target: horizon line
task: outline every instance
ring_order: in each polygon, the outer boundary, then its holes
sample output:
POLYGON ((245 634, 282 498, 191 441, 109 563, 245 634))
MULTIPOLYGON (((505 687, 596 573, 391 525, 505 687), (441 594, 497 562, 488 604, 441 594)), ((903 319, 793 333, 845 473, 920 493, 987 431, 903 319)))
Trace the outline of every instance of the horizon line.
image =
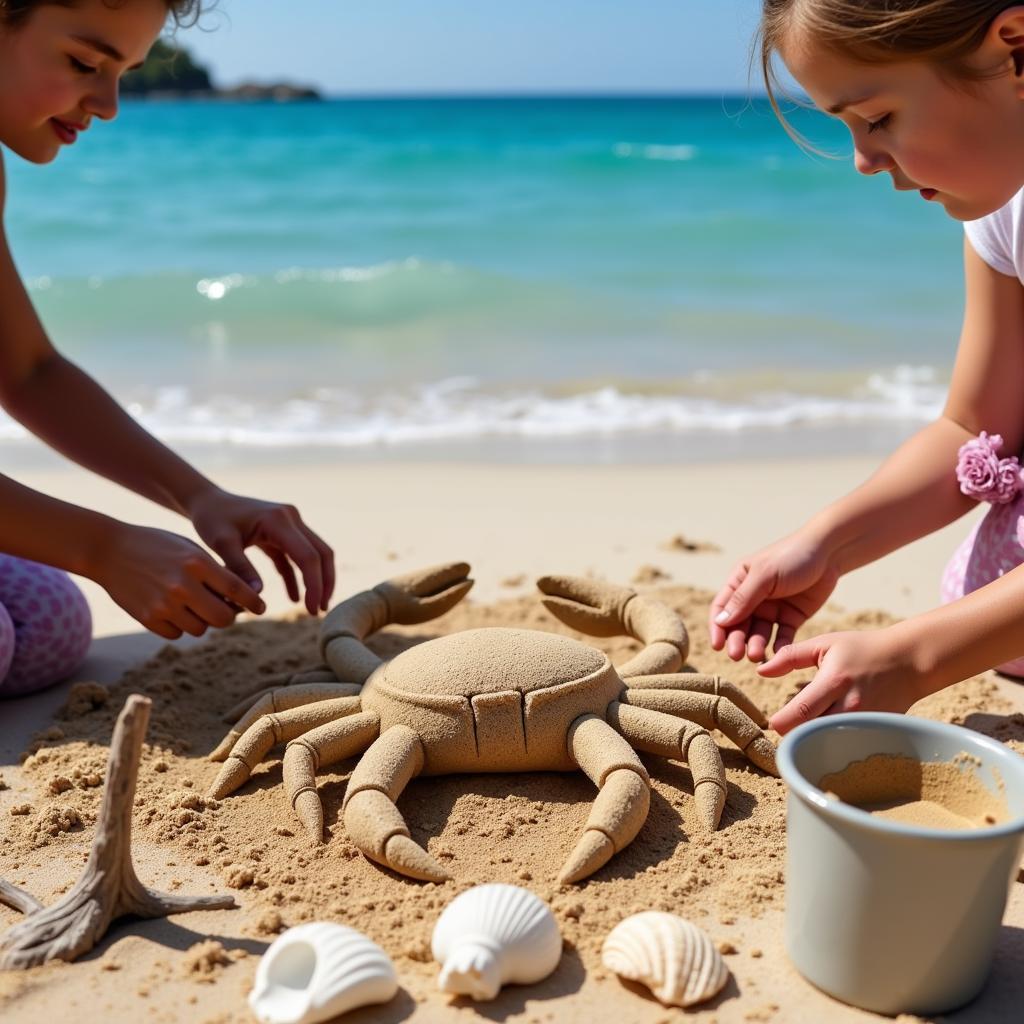
POLYGON ((312 85, 327 99, 375 99, 430 100, 447 99, 458 100, 491 99, 499 100, 538 99, 716 99, 743 100, 768 100, 767 93, 738 90, 721 91, 710 89, 678 90, 620 90, 616 91, 579 89, 551 90, 492 90, 486 89, 458 91, 441 90, 437 91, 402 90, 333 91, 312 85))

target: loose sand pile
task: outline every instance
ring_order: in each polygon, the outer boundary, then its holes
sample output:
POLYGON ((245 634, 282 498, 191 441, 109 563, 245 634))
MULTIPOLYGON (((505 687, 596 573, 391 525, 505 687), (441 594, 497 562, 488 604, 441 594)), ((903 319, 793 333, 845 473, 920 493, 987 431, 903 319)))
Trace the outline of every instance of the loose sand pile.
POLYGON ((817 784, 827 795, 855 806, 885 819, 933 829, 966 829, 990 827, 1008 820, 1010 816, 1004 796, 989 789, 978 776, 976 768, 977 759, 964 752, 951 762, 924 762, 902 755, 876 754, 864 760, 854 762, 841 771, 823 776, 817 784))
MULTIPOLYGON (((680 765, 644 756, 653 781, 649 820, 631 845, 583 885, 559 887, 553 880, 581 831, 595 793, 583 774, 457 776, 414 780, 398 803, 415 837, 449 870, 456 880, 442 885, 414 883, 366 861, 347 839, 338 817, 352 761, 318 777, 330 837, 323 847, 313 846, 290 811, 281 785, 280 748, 237 794, 217 802, 204 796, 219 767, 204 758, 227 731, 221 713, 271 677, 315 664, 317 622, 306 620, 238 624, 187 652, 170 647, 111 686, 77 683, 57 721, 31 744, 18 777, 0 797, 0 875, 49 903, 73 883, 88 852, 113 723, 129 692, 143 693, 154 701, 142 762, 134 815, 138 873, 149 884, 168 890, 233 892, 242 908, 117 929, 89 960, 0 976, 0 1019, 36 1021, 42 1012, 78 1013, 81 1019, 224 1022, 253 1020, 244 1002, 258 955, 282 928, 318 918, 339 921, 364 931, 394 957, 404 990, 391 1005, 354 1015, 350 1020, 597 1020, 665 1021, 683 1019, 606 974, 598 956, 605 934, 627 914, 650 909, 680 913, 706 928, 724 951, 735 979, 710 1007, 687 1020, 797 1020, 765 995, 766 977, 788 970, 775 926, 766 930, 757 920, 782 909, 785 848, 785 787, 752 767, 723 737, 719 737, 730 788, 719 832, 698 831, 689 772, 680 765), (527 886, 551 903, 564 936, 565 954, 557 974, 538 987, 506 990, 493 1004, 452 1003, 432 990, 437 967, 430 963, 429 936, 439 912, 460 890, 490 880, 527 886)), ((691 628, 691 667, 729 677, 769 711, 795 691, 798 680, 761 681, 749 665, 737 665, 709 649, 704 625, 710 594, 682 586, 651 591, 675 607, 691 628)), ((1024 753, 1024 723, 988 675, 959 684, 917 706, 923 716, 979 727, 1024 753)), ((429 637, 472 627, 506 625, 568 633, 531 596, 479 607, 467 601, 442 619, 414 629, 391 628, 370 643, 384 657, 429 637)), ((888 621, 881 613, 818 620, 819 629, 872 627, 888 621)), ((634 641, 585 639, 621 662, 639 648, 634 641)), ((0 929, 18 918, 0 906, 0 929)))

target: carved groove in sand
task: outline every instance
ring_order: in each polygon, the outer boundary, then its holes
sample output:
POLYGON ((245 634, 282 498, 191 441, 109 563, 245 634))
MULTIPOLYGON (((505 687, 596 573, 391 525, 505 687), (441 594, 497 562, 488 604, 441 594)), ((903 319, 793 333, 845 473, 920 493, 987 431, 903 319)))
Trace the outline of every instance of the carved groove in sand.
POLYGON ((550 576, 538 580, 545 607, 567 625, 592 636, 629 635, 646 646, 618 669, 603 652, 564 636, 523 629, 481 628, 433 639, 384 662, 365 646, 365 639, 390 623, 417 624, 441 616, 470 590, 469 565, 456 562, 392 579, 342 602, 326 616, 320 632, 321 653, 329 669, 298 674, 290 686, 256 693, 231 713, 241 719, 210 757, 225 763, 210 793, 218 800, 242 786, 274 744, 288 741, 283 768, 285 788, 298 817, 317 842, 323 842, 323 810, 314 779, 318 769, 362 753, 349 781, 343 807, 344 826, 353 842, 368 858, 413 878, 440 882, 449 876, 413 839, 395 803, 413 776, 474 772, 583 771, 600 789, 580 840, 559 874, 560 881, 575 882, 591 874, 632 841, 647 818, 650 780, 634 749, 690 763, 700 818, 708 831, 717 828, 726 797, 725 768, 708 729, 719 728, 760 768, 776 775, 774 747, 760 729, 767 724, 761 711, 738 689, 718 677, 680 671, 688 652, 688 636, 681 620, 669 607, 626 588, 581 578, 550 576))

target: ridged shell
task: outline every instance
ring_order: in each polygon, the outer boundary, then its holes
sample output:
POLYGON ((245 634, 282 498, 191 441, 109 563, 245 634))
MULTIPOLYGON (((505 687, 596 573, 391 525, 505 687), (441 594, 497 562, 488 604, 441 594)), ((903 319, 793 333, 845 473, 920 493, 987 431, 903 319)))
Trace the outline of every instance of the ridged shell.
POLYGON ((439 988, 443 991, 485 1000, 494 998, 505 983, 531 984, 540 981, 554 971, 561 957, 562 941, 556 920, 547 904, 529 890, 506 884, 495 883, 475 887, 461 894, 451 902, 438 919, 432 938, 433 957, 443 965, 439 977, 439 988))
POLYGON ((651 911, 637 914, 623 920, 607 936, 602 949, 602 963, 621 977, 644 984, 662 1004, 686 1007, 711 999, 720 992, 728 980, 729 972, 721 955, 708 935, 700 928, 674 914, 651 911))
POLYGON ((386 1002, 399 990, 394 964, 381 948, 357 930, 339 924, 314 922, 289 929, 273 942, 260 960, 249 1002, 257 1018, 264 1024, 317 1024, 359 1007, 386 1002))

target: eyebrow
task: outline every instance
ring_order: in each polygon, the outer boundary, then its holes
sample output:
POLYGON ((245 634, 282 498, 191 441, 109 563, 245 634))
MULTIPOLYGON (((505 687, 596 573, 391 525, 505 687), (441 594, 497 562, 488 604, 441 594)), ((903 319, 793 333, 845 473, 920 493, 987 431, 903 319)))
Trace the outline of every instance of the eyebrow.
MULTIPOLYGON (((87 46, 100 53, 120 63, 125 63, 126 59, 114 46, 102 40, 94 38, 75 35, 72 37, 75 41, 87 46)), ((140 68, 143 62, 139 62, 131 66, 128 70, 134 70, 140 68)))
POLYGON ((858 106, 873 98, 877 94, 870 94, 855 100, 844 100, 832 106, 827 108, 827 112, 831 114, 839 114, 849 107, 854 106, 858 106))

